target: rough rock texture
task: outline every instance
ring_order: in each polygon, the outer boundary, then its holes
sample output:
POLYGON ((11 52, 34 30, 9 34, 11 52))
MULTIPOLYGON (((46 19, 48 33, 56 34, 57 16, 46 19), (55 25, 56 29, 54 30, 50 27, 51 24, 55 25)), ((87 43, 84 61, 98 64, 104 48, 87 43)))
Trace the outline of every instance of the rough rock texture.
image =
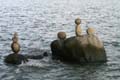
POLYGON ((105 62, 107 61, 106 54, 103 43, 100 40, 97 36, 93 35, 83 35, 79 37, 71 37, 62 42, 61 42, 58 40, 53 41, 51 44, 52 55, 53 57, 54 58, 67 61, 74 62, 82 62, 80 63, 85 62, 105 62))

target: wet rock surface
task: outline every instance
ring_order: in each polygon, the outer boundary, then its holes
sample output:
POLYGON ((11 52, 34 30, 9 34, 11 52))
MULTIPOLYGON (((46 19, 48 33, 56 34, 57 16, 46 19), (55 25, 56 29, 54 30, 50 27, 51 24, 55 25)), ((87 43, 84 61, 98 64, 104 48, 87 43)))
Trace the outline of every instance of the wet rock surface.
POLYGON ((26 63, 24 62, 28 62, 28 59, 24 56, 20 54, 16 54, 12 53, 14 54, 8 54, 10 55, 6 56, 4 61, 6 62, 6 63, 19 65, 20 64, 23 62, 26 63))
POLYGON ((60 43, 59 40, 56 40, 51 43, 51 47, 52 53, 53 58, 54 58, 67 61, 78 62, 82 63, 83 62, 105 62, 107 61, 105 49, 103 44, 97 36, 93 35, 83 35, 80 37, 71 37, 67 39, 62 43, 61 42, 62 46, 58 43, 60 43))

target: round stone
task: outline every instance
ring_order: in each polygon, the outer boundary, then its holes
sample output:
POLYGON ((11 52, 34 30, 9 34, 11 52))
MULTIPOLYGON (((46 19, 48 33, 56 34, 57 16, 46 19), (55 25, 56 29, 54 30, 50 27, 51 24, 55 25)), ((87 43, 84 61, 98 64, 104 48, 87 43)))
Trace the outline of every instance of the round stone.
POLYGON ((88 35, 93 34, 95 33, 95 29, 91 27, 90 26, 87 30, 87 34, 90 34, 88 35))
POLYGON ((75 24, 79 25, 81 22, 80 18, 78 18, 75 20, 75 24))
POLYGON ((64 32, 58 32, 57 37, 60 39, 66 39, 66 33, 64 32))

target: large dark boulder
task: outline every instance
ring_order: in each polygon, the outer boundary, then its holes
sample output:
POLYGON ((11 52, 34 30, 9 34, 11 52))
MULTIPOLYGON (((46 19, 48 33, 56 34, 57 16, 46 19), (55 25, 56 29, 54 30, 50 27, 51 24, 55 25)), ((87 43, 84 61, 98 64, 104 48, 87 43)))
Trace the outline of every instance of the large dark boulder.
POLYGON ((62 42, 61 42, 58 40, 53 41, 51 44, 52 56, 58 59, 72 62, 77 62, 81 63, 86 62, 105 62, 107 61, 105 49, 102 41, 100 41, 100 40, 97 36, 93 35, 81 35, 83 36, 75 37, 71 37, 67 39, 62 42), (62 43, 62 47, 61 45, 62 43))
POLYGON ((52 57, 54 59, 62 59, 60 60, 65 59, 63 58, 67 55, 65 55, 64 44, 63 46, 64 42, 62 43, 61 44, 59 40, 55 40, 51 43, 50 47, 51 45, 52 57))

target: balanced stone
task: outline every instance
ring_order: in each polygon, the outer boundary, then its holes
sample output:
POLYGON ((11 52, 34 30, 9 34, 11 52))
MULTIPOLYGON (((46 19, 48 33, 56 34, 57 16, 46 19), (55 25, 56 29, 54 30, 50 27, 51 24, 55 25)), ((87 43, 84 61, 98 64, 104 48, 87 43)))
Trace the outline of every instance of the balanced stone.
POLYGON ((4 61, 7 63, 12 64, 17 64, 17 65, 22 63, 23 61, 24 63, 28 62, 28 59, 41 59, 49 55, 48 54, 47 52, 42 53, 44 54, 38 55, 25 55, 19 54, 20 49, 20 45, 18 41, 19 39, 18 38, 18 34, 15 32, 13 37, 12 40, 13 41, 11 45, 11 50, 12 48, 13 53, 8 55, 9 56, 6 56, 4 61))
POLYGON ((89 27, 86 31, 88 35, 92 35, 95 34, 95 29, 91 27, 89 27))
MULTIPOLYGON (((54 58, 54 59, 58 59, 62 61, 66 61, 78 63, 97 62, 106 62, 107 60, 106 53, 103 42, 94 34, 95 32, 96 31, 92 28, 89 28, 86 30, 87 34, 82 35, 78 35, 68 38, 66 38, 62 43, 58 41, 60 40, 55 40, 51 43, 51 47, 52 55, 54 58)), ((78 20, 75 20, 75 23, 77 24, 77 28, 79 24, 80 25, 81 22, 80 19, 76 19, 78 20)), ((77 31, 78 28, 75 29, 76 33, 79 33, 78 29, 77 31)))
POLYGON ((57 33, 58 40, 53 41, 50 46, 53 48, 51 48, 52 52, 52 56, 53 54, 52 58, 55 59, 59 58, 62 59, 63 57, 64 49, 63 51, 64 46, 64 42, 66 38, 66 33, 64 32, 58 32, 58 35, 57 33), (56 55, 56 53, 57 53, 57 54, 56 55))
POLYGON ((81 22, 80 18, 77 18, 75 21, 76 27, 75 28, 75 32, 76 36, 81 36, 82 35, 82 31, 81 26, 80 27, 81 22))
POLYGON ((20 46, 18 40, 18 35, 15 31, 13 38, 12 39, 13 41, 11 45, 11 48, 14 53, 10 54, 7 56, 6 56, 4 61, 7 63, 14 64, 21 64, 23 62, 27 62, 28 60, 26 57, 21 54, 18 54, 20 50, 20 46))
POLYGON ((58 33, 57 37, 61 40, 65 40, 66 38, 66 33, 64 32, 58 32, 58 33))
POLYGON ((17 54, 20 50, 20 46, 18 40, 18 36, 17 32, 15 32, 13 37, 12 40, 13 41, 11 45, 11 48, 13 52, 17 54))

